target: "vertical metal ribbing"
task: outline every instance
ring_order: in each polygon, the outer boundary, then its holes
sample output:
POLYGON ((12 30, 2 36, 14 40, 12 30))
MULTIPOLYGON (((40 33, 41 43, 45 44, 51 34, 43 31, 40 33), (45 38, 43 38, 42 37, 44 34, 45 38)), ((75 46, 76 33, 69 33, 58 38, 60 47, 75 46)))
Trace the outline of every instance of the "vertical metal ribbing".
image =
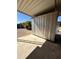
POLYGON ((41 25, 40 29, 41 29, 40 31, 41 35, 40 36, 42 37, 42 17, 40 15, 40 27, 41 25))
POLYGON ((33 22, 32 28, 33 26, 32 30, 34 35, 35 31, 34 19, 33 19, 32 24, 33 22))
POLYGON ((40 35, 40 28, 39 30, 40 26, 39 27, 40 23, 40 19, 39 21, 40 17, 39 16, 37 22, 38 20, 38 25, 37 23, 38 27, 37 25, 38 29, 37 33, 38 32, 37 36, 38 35, 40 35))
POLYGON ((39 16, 38 18, 36 26, 37 24, 37 36, 39 33, 39 16))
POLYGON ((52 22, 53 18, 52 17, 54 16, 51 16, 53 14, 50 14, 50 19, 51 19, 50 22, 50 38, 49 36, 50 39, 48 40, 51 40, 52 34, 52 28, 53 22, 52 24, 53 20, 52 22))
POLYGON ((44 25, 44 20, 43 16, 41 16, 42 18, 42 37, 44 37, 44 31, 43 33, 44 25))
POLYGON ((45 39, 45 30, 46 26, 45 25, 46 19, 45 15, 43 16, 44 20, 43 32, 44 35, 43 35, 45 39))
POLYGON ((47 21, 46 23, 47 19, 46 15, 45 14, 45 31, 44 29, 45 33, 45 37, 46 39, 46 35, 47 31, 46 33, 47 28, 46 30, 47 25, 46 27, 47 21))
POLYGON ((49 14, 49 18, 48 16, 49 21, 48 24, 49 24, 48 28, 49 26, 48 36, 48 40, 50 40, 50 33, 51 27, 50 29, 51 23, 51 19, 52 21, 51 16, 53 16, 49 14))
POLYGON ((38 22, 39 22, 38 27, 39 33, 38 31, 38 36, 42 35, 41 34, 40 29, 40 16, 38 16, 38 22))
POLYGON ((38 18, 36 18, 35 21, 36 31, 35 29, 36 33, 35 33, 37 36, 37 24, 38 18))
POLYGON ((47 37, 48 31, 48 16, 46 14, 45 18, 46 16, 46 31, 45 29, 46 35, 47 40, 48 39, 48 35, 47 37))
POLYGON ((44 17, 42 16, 41 15, 42 19, 42 37, 44 37, 44 31, 43 33, 44 25, 44 17))
POLYGON ((49 35, 50 29, 49 31, 50 27, 49 29, 50 22, 50 20, 49 16, 50 18, 49 14, 46 14, 46 29, 45 30, 46 34, 46 38, 49 39, 49 35))
POLYGON ((32 19, 32 33, 34 33, 34 19, 32 19))
POLYGON ((42 28, 41 20, 42 20, 40 15, 40 26, 39 24, 40 28, 40 35, 42 38, 42 35, 41 30, 42 32, 41 26, 42 28))
POLYGON ((46 36, 47 40, 48 38, 48 30, 49 32, 48 28, 49 30, 48 25, 49 27, 48 20, 49 22, 48 18, 48 14, 46 14, 46 30, 45 28, 46 36))
POLYGON ((57 13, 53 14, 52 15, 52 20, 51 27, 51 31, 50 40, 53 41, 54 41, 55 35, 56 23, 56 21, 57 13))
POLYGON ((34 18, 34 27, 35 29, 34 30, 36 35, 36 18, 34 18))
POLYGON ((54 36, 54 34, 55 28, 54 30, 55 26, 56 22, 55 24, 56 20, 55 22, 56 18, 56 15, 55 15, 51 13, 43 15, 42 15, 34 18, 32 23, 33 23, 32 27, 33 25, 32 29, 34 33, 34 34, 38 36, 46 39, 51 40, 53 41, 54 39, 53 40, 54 36))

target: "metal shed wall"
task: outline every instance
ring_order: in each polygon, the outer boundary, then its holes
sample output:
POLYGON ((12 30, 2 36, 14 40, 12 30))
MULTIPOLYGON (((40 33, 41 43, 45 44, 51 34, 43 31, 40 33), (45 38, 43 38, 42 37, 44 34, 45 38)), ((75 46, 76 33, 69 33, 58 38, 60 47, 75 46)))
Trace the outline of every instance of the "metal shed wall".
POLYGON ((32 23, 32 30, 33 34, 38 36, 49 40, 54 41, 55 32, 56 20, 57 13, 56 12, 54 13, 50 13, 39 16, 33 18, 32 23))

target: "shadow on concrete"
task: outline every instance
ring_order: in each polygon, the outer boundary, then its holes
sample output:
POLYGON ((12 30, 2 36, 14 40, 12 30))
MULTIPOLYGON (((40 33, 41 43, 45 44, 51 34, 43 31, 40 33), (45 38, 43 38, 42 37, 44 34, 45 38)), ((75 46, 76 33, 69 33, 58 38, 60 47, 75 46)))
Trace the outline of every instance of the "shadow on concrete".
POLYGON ((42 47, 38 47, 27 57, 24 59, 61 59, 61 45, 53 42, 53 43, 49 41, 46 41, 43 45, 42 47))

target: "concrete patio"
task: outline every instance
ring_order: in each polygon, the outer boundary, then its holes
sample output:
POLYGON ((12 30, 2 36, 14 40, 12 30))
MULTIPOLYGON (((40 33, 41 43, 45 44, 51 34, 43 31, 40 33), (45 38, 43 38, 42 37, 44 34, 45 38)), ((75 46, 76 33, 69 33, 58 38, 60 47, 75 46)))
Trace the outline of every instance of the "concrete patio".
POLYGON ((17 59, 61 59, 61 46, 59 44, 48 42, 50 41, 46 41, 42 44, 40 45, 33 43, 35 44, 31 43, 19 42, 17 42, 17 59))
MULTIPOLYGON (((49 41, 47 41, 44 39, 31 34, 27 34, 29 35, 26 35, 18 37, 17 42, 17 59, 61 59, 61 45, 53 42, 53 43, 49 41)), ((28 33, 29 33, 29 32, 28 31, 28 33)), ((20 33, 19 32, 19 34, 20 34, 20 33)))
POLYGON ((19 42, 22 42, 34 44, 40 45, 44 43, 46 40, 42 38, 36 36, 32 34, 24 36, 17 38, 18 43, 19 42))

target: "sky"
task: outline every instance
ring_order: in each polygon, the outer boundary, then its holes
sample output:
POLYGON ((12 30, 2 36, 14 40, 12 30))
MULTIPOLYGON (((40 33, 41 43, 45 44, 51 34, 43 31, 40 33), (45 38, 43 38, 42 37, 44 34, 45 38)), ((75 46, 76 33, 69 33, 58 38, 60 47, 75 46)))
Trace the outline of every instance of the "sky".
POLYGON ((58 22, 61 22, 61 16, 58 16, 58 22))
POLYGON ((27 21, 31 21, 31 19, 32 17, 19 12, 17 12, 17 24, 20 23, 27 21))
MULTIPOLYGON (((17 12, 17 24, 20 23, 27 21, 31 21, 32 19, 31 20, 32 17, 19 12, 17 12)), ((57 20, 58 18, 58 22, 61 22, 61 16, 58 16, 57 20)))

